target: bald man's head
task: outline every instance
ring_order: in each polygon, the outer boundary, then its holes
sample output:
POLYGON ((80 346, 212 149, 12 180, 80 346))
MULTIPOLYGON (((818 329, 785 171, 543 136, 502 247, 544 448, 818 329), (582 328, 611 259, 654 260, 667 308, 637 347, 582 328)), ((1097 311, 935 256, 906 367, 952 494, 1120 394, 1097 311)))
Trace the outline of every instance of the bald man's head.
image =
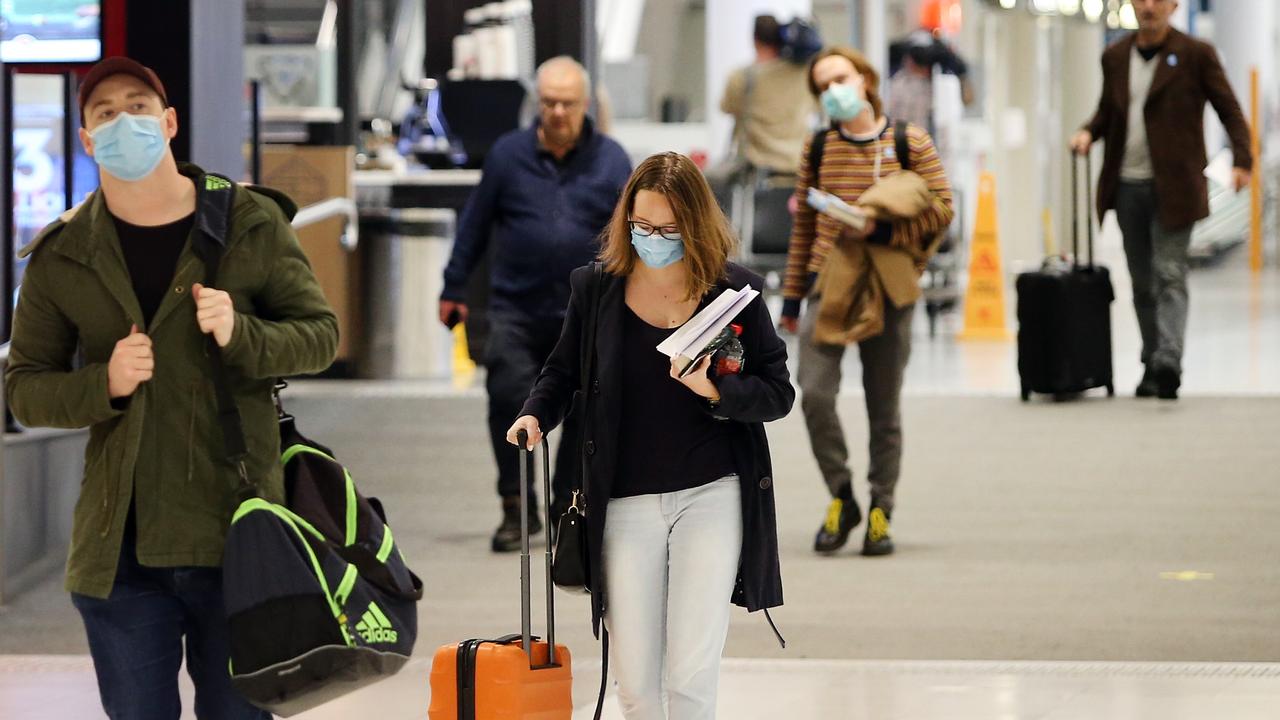
POLYGON ((555 146, 572 146, 581 134, 590 98, 590 82, 589 75, 583 66, 571 57, 559 56, 542 63, 537 72, 537 89, 539 98, 541 126, 546 143, 555 146))

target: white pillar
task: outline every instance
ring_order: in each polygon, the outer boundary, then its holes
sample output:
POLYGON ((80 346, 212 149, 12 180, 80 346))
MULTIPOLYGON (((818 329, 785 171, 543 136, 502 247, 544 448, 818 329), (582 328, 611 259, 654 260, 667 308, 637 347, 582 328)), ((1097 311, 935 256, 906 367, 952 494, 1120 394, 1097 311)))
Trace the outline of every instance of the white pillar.
POLYGON ((886 0, 859 0, 857 4, 860 14, 860 26, 863 37, 855 39, 859 49, 882 75, 882 84, 887 82, 889 34, 886 18, 886 0))
POLYGON ((244 152, 247 130, 245 122, 245 77, 243 69, 244 41, 244 0, 195 0, 190 3, 191 23, 191 106, 188 116, 180 118, 190 139, 190 160, 208 171, 223 173, 237 180, 243 174, 245 166, 244 152))
POLYGON ((1252 67, 1258 67, 1261 73, 1260 86, 1264 95, 1270 94, 1274 97, 1275 87, 1276 43, 1277 23, 1280 19, 1280 13, 1273 2, 1258 2, 1254 0, 1215 0, 1213 7, 1214 43, 1218 50, 1232 87, 1247 115, 1249 98, 1249 72, 1252 67))
POLYGON ((713 162, 722 157, 727 148, 733 125, 732 119, 720 112, 719 106, 728 77, 734 69, 751 63, 755 58, 752 34, 755 15, 769 13, 777 16, 780 22, 788 21, 797 15, 808 16, 812 10, 811 0, 706 0, 706 104, 711 143, 709 154, 713 162))

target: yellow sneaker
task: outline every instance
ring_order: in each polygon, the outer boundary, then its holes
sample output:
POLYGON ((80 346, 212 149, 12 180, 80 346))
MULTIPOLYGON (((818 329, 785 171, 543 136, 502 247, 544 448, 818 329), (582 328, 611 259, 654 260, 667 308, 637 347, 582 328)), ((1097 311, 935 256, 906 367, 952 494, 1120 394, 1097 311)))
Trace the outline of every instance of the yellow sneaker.
POLYGON ((855 500, 845 501, 839 498, 834 498, 828 507, 824 521, 815 538, 814 547, 815 552, 822 553, 831 553, 840 549, 846 544, 849 534, 861 521, 862 517, 861 510, 855 500))
POLYGON ((882 508, 873 506, 869 512, 867 525, 862 552, 863 556, 881 556, 890 554, 894 552, 894 546, 890 534, 890 528, 889 515, 882 508))

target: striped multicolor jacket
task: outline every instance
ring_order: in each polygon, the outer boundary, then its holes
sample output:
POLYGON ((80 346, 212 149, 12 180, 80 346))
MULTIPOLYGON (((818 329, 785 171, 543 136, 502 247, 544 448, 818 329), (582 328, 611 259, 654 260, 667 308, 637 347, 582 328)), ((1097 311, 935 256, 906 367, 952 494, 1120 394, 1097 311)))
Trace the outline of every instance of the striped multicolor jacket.
MULTIPOLYGON (((798 316, 800 301, 808 291, 812 275, 820 270, 840 233, 841 225, 839 221, 818 213, 806 203, 813 172, 809 161, 811 137, 802 153, 795 194, 797 208, 790 243, 784 286, 784 316, 798 316)), ((890 175, 902 169, 895 155, 894 123, 888 121, 878 139, 855 142, 836 129, 827 129, 817 186, 853 205, 876 180, 876 156, 880 156, 880 177, 890 175)), ((910 169, 923 177, 935 195, 934 206, 914 219, 892 222, 890 246, 922 248, 950 224, 954 214, 951 189, 939 157, 927 132, 915 125, 907 125, 910 154, 910 169)))

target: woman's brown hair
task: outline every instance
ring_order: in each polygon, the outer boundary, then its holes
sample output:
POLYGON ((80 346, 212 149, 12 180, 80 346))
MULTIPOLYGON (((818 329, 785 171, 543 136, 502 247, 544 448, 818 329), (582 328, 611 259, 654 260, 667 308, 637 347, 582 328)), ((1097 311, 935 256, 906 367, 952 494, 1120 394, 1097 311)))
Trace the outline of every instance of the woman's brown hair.
POLYGON ((879 73, 865 56, 857 50, 844 46, 836 46, 822 50, 810 61, 807 74, 809 87, 812 95, 816 98, 820 96, 822 91, 817 85, 814 76, 814 69, 817 63, 825 58, 835 56, 842 57, 850 61, 857 72, 863 76, 867 101, 872 107, 877 119, 883 115, 883 102, 878 92, 880 80, 879 73))
POLYGON ((607 272, 619 276, 627 276, 632 272, 638 259, 631 242, 630 218, 638 191, 647 190, 663 195, 671 207, 683 240, 688 293, 686 299, 698 298, 710 291, 725 274, 728 257, 736 246, 736 241, 727 221, 702 173, 688 157, 674 152, 666 152, 650 156, 636 168, 626 186, 609 223, 601 238, 601 259, 607 272))

